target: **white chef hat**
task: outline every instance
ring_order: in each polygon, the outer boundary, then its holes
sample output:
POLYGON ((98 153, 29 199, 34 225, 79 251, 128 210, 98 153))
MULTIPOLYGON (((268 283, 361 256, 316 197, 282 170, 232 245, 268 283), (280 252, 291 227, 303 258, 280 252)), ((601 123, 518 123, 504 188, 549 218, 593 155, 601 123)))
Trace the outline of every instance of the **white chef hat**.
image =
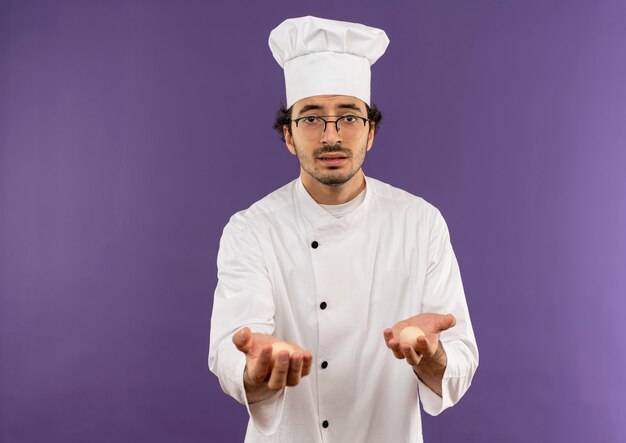
POLYGON ((370 105, 370 67, 385 51, 389 43, 389 39, 383 30, 355 23, 337 21, 308 16, 297 18, 287 19, 270 32, 269 45, 275 59, 284 70, 286 86, 287 108, 300 99, 317 95, 347 95, 356 97, 370 105))

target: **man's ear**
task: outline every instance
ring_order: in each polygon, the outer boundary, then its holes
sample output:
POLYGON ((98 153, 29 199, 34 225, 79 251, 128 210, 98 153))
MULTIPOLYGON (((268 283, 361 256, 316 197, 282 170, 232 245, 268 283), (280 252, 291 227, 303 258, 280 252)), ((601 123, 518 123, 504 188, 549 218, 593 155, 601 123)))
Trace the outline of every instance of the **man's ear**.
POLYGON ((368 135, 367 144, 367 150, 368 152, 371 148, 373 144, 375 129, 376 122, 370 122, 370 126, 368 135))
POLYGON ((289 126, 287 125, 283 125, 283 134, 287 148, 293 155, 297 155, 296 154, 295 148, 293 144, 293 139, 291 134, 289 130, 289 126))

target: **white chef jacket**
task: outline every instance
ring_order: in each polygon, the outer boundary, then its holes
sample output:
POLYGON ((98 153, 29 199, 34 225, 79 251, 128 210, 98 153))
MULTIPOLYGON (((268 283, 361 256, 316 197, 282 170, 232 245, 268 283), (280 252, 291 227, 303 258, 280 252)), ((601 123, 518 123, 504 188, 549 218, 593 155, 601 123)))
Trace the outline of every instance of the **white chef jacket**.
POLYGON ((438 210, 423 199, 366 176, 366 196, 360 207, 341 218, 335 218, 314 201, 298 178, 232 217, 223 232, 218 255, 218 284, 215 292, 210 336, 209 367, 218 377, 224 391, 246 406, 250 415, 245 442, 423 442, 418 400, 427 413, 435 416, 458 401, 469 387, 478 364, 478 352, 465 298, 458 265, 450 243, 446 223, 438 210), (286 388, 270 399, 251 405, 247 403, 243 381, 245 357, 232 343, 232 335, 244 326, 297 344, 314 355, 312 371, 298 386, 286 388), (425 312, 455 314, 457 326, 441 333, 440 339, 447 354, 447 366, 442 380, 443 394, 440 398, 420 381, 405 360, 397 360, 384 342, 383 330, 408 317, 425 312))

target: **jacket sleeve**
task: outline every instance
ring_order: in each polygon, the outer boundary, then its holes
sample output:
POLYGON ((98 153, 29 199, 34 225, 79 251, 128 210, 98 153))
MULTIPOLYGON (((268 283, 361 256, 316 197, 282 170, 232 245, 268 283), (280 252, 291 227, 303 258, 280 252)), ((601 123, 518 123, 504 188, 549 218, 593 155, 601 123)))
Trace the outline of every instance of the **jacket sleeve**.
POLYGON ((423 312, 452 313, 456 318, 457 323, 454 327, 441 333, 440 339, 447 356, 447 365, 442 382, 442 397, 440 397, 418 379, 418 391, 424 411, 430 415, 437 415, 447 408, 457 403, 468 389, 478 365, 479 356, 476 342, 463 289, 459 267, 452 248, 446 223, 439 211, 434 208, 431 218, 428 251, 428 261, 424 287, 423 312))
POLYGON ((273 334, 274 330, 274 316, 275 308, 271 284, 258 241, 251 231, 243 222, 242 214, 235 214, 224 229, 220 244, 217 261, 218 273, 218 283, 214 294, 210 333, 210 342, 208 362, 209 368, 218 378, 223 391, 246 406, 253 424, 261 434, 270 435, 276 431, 282 414, 284 391, 278 393, 270 399, 250 405, 247 401, 243 380, 243 375, 246 362, 245 355, 236 348, 232 341, 232 335, 247 325, 255 333, 273 334))

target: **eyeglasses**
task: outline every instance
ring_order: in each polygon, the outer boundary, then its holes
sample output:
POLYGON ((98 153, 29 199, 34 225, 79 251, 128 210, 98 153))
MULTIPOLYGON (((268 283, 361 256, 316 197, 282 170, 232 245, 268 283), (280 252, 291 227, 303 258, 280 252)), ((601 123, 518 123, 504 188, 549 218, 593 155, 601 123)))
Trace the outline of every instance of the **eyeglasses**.
POLYGON ((306 116, 291 120, 301 132, 302 136, 308 139, 319 139, 326 130, 328 123, 334 123, 338 133, 347 138, 355 137, 361 134, 369 119, 354 115, 344 115, 333 121, 327 120, 322 117, 336 117, 334 116, 306 116))

